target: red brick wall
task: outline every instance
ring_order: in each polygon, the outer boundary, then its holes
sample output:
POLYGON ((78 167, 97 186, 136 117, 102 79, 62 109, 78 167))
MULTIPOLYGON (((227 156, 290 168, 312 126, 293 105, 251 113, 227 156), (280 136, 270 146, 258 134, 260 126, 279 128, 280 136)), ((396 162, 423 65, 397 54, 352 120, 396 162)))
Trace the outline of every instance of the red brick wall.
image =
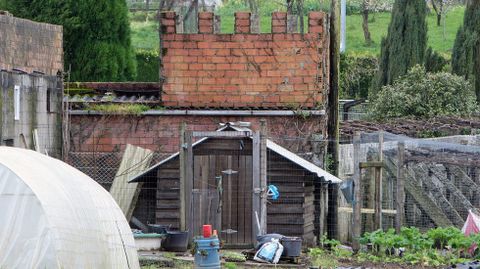
POLYGON ((175 12, 164 12, 160 17, 163 45, 162 43, 163 66, 162 73, 166 80, 163 86, 164 93, 162 97, 165 107, 217 108, 290 108, 294 107, 311 108, 324 106, 324 97, 325 67, 328 63, 328 44, 324 29, 325 14, 320 12, 309 13, 309 31, 303 35, 299 33, 287 33, 287 14, 282 12, 272 13, 272 33, 264 34, 250 34, 250 13, 236 13, 235 18, 235 34, 214 34, 214 13, 199 13, 199 34, 177 34, 175 28, 175 12))
POLYGON ((205 116, 136 116, 114 115, 105 116, 95 115, 71 115, 70 137, 70 152, 87 152, 91 153, 98 152, 123 152, 127 143, 150 149, 158 153, 168 155, 178 151, 180 127, 184 121, 187 125, 187 129, 197 131, 213 131, 219 128, 219 123, 224 122, 246 121, 252 123, 251 129, 259 130, 260 119, 265 119, 270 138, 293 151, 300 153, 312 152, 312 134, 323 134, 323 116, 317 116, 304 117, 298 116, 263 117, 205 116))
POLYGON ((63 72, 63 31, 61 26, 43 23, 39 23, 24 19, 16 18, 9 15, 4 15, 0 14, 0 69, 10 70, 15 69, 19 69, 29 73, 36 71, 42 72, 48 75, 56 75, 59 70, 63 72))

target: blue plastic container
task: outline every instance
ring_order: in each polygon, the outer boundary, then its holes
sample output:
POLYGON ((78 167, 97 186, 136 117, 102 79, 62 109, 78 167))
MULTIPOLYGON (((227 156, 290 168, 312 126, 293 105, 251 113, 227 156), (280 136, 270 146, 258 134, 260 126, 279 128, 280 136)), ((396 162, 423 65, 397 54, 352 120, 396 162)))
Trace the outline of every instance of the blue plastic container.
POLYGON ((221 268, 220 263, 220 257, 219 253, 220 245, 218 237, 205 238, 203 237, 199 237, 194 240, 196 245, 196 250, 194 258, 195 265, 194 268, 204 268, 219 269, 221 268))

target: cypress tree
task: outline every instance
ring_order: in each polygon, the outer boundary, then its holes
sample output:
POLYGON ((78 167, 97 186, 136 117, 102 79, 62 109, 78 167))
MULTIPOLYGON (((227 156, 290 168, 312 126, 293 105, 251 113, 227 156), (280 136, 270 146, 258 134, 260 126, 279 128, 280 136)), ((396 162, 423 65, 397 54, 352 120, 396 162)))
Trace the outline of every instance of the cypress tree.
POLYGON ((459 29, 457 33, 453 49, 452 58, 452 69, 453 73, 463 76, 467 79, 471 79, 474 83, 477 97, 477 102, 480 102, 480 25, 480 0, 473 0, 469 1, 465 10, 464 23, 459 29))
POLYGON ((78 81, 117 81, 134 80, 136 73, 136 64, 133 50, 131 45, 130 30, 126 0, 0 0, 0 9, 6 9, 15 16, 38 21, 62 25, 64 33, 64 53, 65 69, 71 68, 71 79, 78 81))
POLYGON ((417 64, 423 64, 426 52, 427 38, 427 29, 426 18, 427 12, 425 0, 396 0, 392 10, 391 21, 388 28, 387 36, 382 39, 381 44, 381 51, 379 65, 379 72, 377 76, 377 89, 385 85, 392 84, 395 79, 402 75, 406 74, 409 69, 417 64))

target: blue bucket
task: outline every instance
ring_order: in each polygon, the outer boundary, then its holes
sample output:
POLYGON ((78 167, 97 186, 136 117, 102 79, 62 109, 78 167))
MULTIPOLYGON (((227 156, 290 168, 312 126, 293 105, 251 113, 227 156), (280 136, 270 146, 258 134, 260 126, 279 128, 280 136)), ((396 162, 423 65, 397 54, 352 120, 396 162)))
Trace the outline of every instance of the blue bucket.
POLYGON ((196 245, 196 249, 194 259, 195 264, 194 268, 204 268, 219 269, 221 268, 220 263, 220 257, 219 253, 220 245, 219 241, 217 237, 213 237, 209 238, 199 237, 194 240, 196 245))

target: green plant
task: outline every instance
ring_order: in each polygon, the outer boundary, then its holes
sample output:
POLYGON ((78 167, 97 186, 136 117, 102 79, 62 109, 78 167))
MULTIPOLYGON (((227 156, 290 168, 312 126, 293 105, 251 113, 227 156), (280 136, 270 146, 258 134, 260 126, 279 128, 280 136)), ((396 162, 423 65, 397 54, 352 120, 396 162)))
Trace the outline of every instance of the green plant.
POLYGON ((242 253, 227 251, 229 252, 226 252, 222 253, 222 257, 226 260, 224 261, 233 262, 245 262, 246 260, 246 259, 245 255, 241 254, 242 253))
POLYGON ((426 22, 427 8, 425 0, 414 0, 410 1, 396 0, 393 7, 392 12, 391 21, 389 25, 387 36, 381 41, 381 50, 377 83, 375 90, 379 90, 382 86, 391 84, 399 77, 407 73, 410 68, 418 64, 423 64, 424 62, 427 43, 427 26, 426 22))
POLYGON ((442 72, 438 73, 427 73, 424 68, 420 66, 416 66, 409 71, 406 75, 396 80, 394 84, 382 88, 372 101, 369 108, 369 112, 374 119, 382 119, 412 116, 422 118, 430 118, 435 116, 444 115, 450 116, 455 115, 463 116, 475 112, 477 107, 473 90, 469 82, 460 77, 447 73, 442 72))
POLYGON ((140 115, 144 112, 148 111, 150 108, 149 106, 140 104, 89 104, 91 105, 87 105, 86 110, 90 110, 110 114, 121 114, 136 115, 140 115))
POLYGON ((137 64, 137 74, 136 81, 147 82, 159 82, 159 55, 158 50, 137 49, 135 52, 136 56, 137 64))
POLYGON ((445 68, 449 61, 444 57, 442 55, 435 51, 430 47, 427 50, 425 58, 425 67, 427 72, 438 72, 445 71, 445 68))
POLYGON ((227 262, 224 264, 224 268, 229 269, 236 269, 237 267, 237 265, 233 262, 227 262))
POLYGON ((353 54, 341 54, 340 63, 340 94, 342 98, 352 98, 356 99, 361 98, 368 98, 368 92, 372 85, 373 79, 378 71, 378 58, 374 55, 365 54, 361 55, 353 54))
POLYGON ((36 21, 57 24, 63 26, 63 41, 65 69, 71 68, 71 79, 78 81, 126 81, 134 79, 136 72, 136 64, 132 47, 127 6, 125 0, 43 0, 29 1, 5 0, 0 9, 6 9, 18 17, 30 19, 36 21))
POLYGON ((308 254, 311 260, 312 265, 317 266, 321 268, 334 268, 337 266, 337 262, 335 258, 325 250, 320 248, 310 248, 308 254))
POLYGON ((464 76, 468 79, 473 78, 477 97, 477 101, 480 101, 480 57, 478 49, 480 45, 480 1, 469 1, 465 10, 464 21, 463 26, 458 29, 452 53, 452 71, 456 74, 464 76))

